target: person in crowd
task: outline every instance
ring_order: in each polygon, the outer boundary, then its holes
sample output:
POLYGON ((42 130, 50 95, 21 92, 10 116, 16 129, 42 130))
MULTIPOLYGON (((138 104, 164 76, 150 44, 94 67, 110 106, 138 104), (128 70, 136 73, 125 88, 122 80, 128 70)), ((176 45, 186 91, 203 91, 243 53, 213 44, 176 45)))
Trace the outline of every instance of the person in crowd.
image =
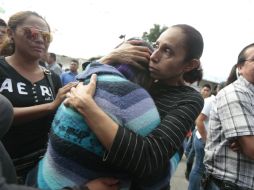
POLYGON ((0 17, 0 45, 4 44, 3 43, 4 38, 5 38, 7 26, 6 22, 2 19, 0 17))
POLYGON ((0 55, 2 56, 6 56, 10 54, 10 49, 8 48, 3 48, 7 42, 6 38, 7 32, 7 24, 4 20, 0 18, 0 55))
POLYGON ((190 134, 187 140, 186 146, 184 152, 184 153, 186 157, 186 163, 185 176, 186 180, 189 180, 189 176, 192 169, 193 164, 195 156, 195 152, 193 144, 193 140, 195 136, 196 130, 196 126, 194 125, 190 130, 190 134))
POLYGON ((0 58, 0 93, 10 100, 14 108, 14 120, 10 129, 2 140, 5 147, 13 160, 19 177, 24 178, 29 170, 35 166, 40 157, 44 154, 48 137, 49 129, 55 112, 58 107, 65 97, 66 92, 72 87, 76 85, 71 83, 61 89, 61 82, 59 76, 46 70, 39 65, 39 61, 43 56, 47 50, 51 41, 50 28, 48 24, 43 17, 34 12, 28 11, 22 11, 16 13, 9 18, 7 31, 10 44, 5 45, 10 46, 13 52, 10 52, 10 56, 0 58))
MULTIPOLYGON (((192 170, 193 164, 195 157, 195 152, 196 152, 194 148, 194 140, 197 132, 196 125, 192 128, 191 133, 191 135, 188 140, 185 151, 186 158, 186 164, 185 177, 188 181, 189 180, 189 176, 192 170)), ((211 88, 210 84, 204 84, 201 89, 200 92, 202 96, 204 99, 208 98, 211 94, 211 88)))
POLYGON ((234 189, 249 190, 254 189, 253 177, 254 173, 254 111, 253 107, 254 101, 254 44, 250 44, 243 48, 243 50, 239 53, 236 66, 240 77, 233 82, 231 79, 231 83, 220 91, 216 97, 215 103, 210 115, 210 120, 208 130, 208 135, 205 150, 205 156, 204 161, 207 171, 209 184, 208 189, 216 188, 219 189, 234 189), (239 146, 239 150, 234 148, 235 144, 239 146))
POLYGON ((73 59, 72 61, 71 59, 70 67, 71 68, 67 71, 61 74, 61 81, 63 85, 65 85, 71 82, 77 81, 76 78, 76 77, 78 74, 79 62, 77 60, 73 59))
POLYGON ((168 189, 169 174, 170 170, 169 165, 169 160, 181 147, 188 131, 201 111, 203 106, 203 98, 197 91, 190 87, 185 85, 184 79, 189 75, 200 71, 200 60, 203 50, 203 40, 201 35, 193 26, 184 25, 174 25, 161 34, 155 45, 155 50, 150 57, 150 51, 146 47, 133 46, 129 43, 125 43, 111 52, 109 55, 103 57, 100 62, 105 63, 109 63, 121 60, 124 63, 131 63, 137 66, 132 60, 143 60, 145 65, 150 59, 149 66, 150 76, 155 80, 152 86, 151 93, 160 114, 161 122, 151 133, 144 137, 135 133, 131 130, 116 123, 97 105, 93 98, 96 85, 96 78, 92 78, 91 82, 87 85, 80 85, 76 88, 72 88, 71 92, 67 94, 66 105, 72 106, 83 115, 85 120, 89 123, 89 127, 95 134, 107 151, 104 156, 104 161, 124 170, 130 173, 132 177, 132 189, 142 189, 147 188, 154 189, 155 184, 157 188, 160 184, 160 189, 168 189))
POLYGON ((204 176, 205 172, 205 167, 203 163, 203 161, 205 153, 204 149, 207 136, 207 132, 209 121, 210 112, 214 103, 216 97, 212 94, 210 97, 211 92, 211 88, 209 84, 209 87, 207 84, 202 87, 204 88, 209 88, 210 87, 210 91, 209 91, 205 93, 207 97, 204 100, 204 106, 200 114, 196 120, 196 129, 195 134, 193 137, 193 148, 195 152, 195 158, 194 165, 191 170, 189 177, 189 183, 188 190, 197 190, 202 189, 202 180, 204 176))
POLYGON ((56 54, 54 53, 46 53, 47 67, 50 71, 52 71, 58 75, 59 76, 61 76, 62 72, 62 68, 60 66, 56 61, 56 54))
POLYGON ((210 84, 204 84, 202 87, 200 92, 203 98, 206 98, 210 96, 211 94, 212 89, 210 84))
MULTIPOLYGON (((125 188, 130 186, 128 176, 123 171, 119 171, 105 164, 102 159, 105 148, 99 142, 95 136, 88 127, 88 123, 83 119, 82 115, 77 113, 74 109, 66 107, 62 104, 59 108, 54 118, 51 132, 49 136, 49 141, 46 154, 39 165, 37 185, 42 189, 57 189, 74 184, 79 184, 101 176, 116 176, 120 179, 122 179, 121 188, 125 188)), ((94 72, 98 75, 98 84, 96 89, 95 98, 96 103, 117 123, 130 129, 140 135, 144 136, 151 132, 160 122, 160 117, 155 105, 151 97, 145 89, 150 88, 151 80, 148 70, 142 70, 131 65, 114 62, 109 65, 93 62, 86 68, 87 69, 77 76, 77 80, 87 83, 94 72)), ((143 45, 147 47, 152 51, 152 46, 143 40, 143 45)))
MULTIPOLYGON (((196 120, 196 126, 197 130, 195 131, 195 135, 193 135, 193 147, 195 154, 195 159, 194 166, 191 170, 190 174, 188 190, 195 190, 202 189, 204 184, 202 182, 204 181, 205 175, 205 167, 203 163, 205 152, 204 150, 206 141, 209 122, 210 112, 215 101, 215 97, 212 93, 211 96, 208 97, 204 99, 204 106, 200 114, 196 120)), ((225 85, 225 82, 220 82, 216 87, 215 93, 217 94, 225 85)))
POLYGON ((195 152, 193 144, 193 140, 195 136, 196 130, 196 126, 194 125, 190 130, 190 131, 187 137, 185 138, 187 139, 186 146, 184 152, 184 153, 186 157, 186 163, 185 176, 186 180, 189 180, 189 176, 192 168, 195 157, 195 152))
MULTIPOLYGON (((35 190, 37 189, 31 187, 19 185, 16 185, 17 182, 15 169, 10 158, 1 141, 0 142, 0 190, 35 190)), ((119 187, 118 186, 117 184, 118 180, 111 178, 100 178, 90 181, 85 184, 84 183, 78 186, 78 185, 71 187, 66 187, 62 189, 88 190, 86 189, 95 190, 115 190, 119 187)), ((0 140, 1 140, 5 133, 8 131, 13 119, 13 108, 9 100, 2 95, 0 93, 0 116, 1 114, 0 121, 0 140)))

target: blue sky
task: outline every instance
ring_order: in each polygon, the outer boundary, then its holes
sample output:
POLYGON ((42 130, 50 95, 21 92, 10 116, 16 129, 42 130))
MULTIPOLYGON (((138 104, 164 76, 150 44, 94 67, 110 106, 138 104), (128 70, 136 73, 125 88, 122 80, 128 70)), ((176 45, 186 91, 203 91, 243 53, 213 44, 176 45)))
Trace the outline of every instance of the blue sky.
POLYGON ((148 31, 155 24, 170 26, 174 24, 188 24, 193 26, 199 30, 203 35, 205 46, 203 55, 201 59, 204 71, 204 78, 219 82, 226 79, 233 64, 236 63, 237 55, 244 46, 250 43, 254 42, 254 18, 253 14, 254 4, 254 0, 158 0, 154 1, 132 0, 74 0, 70 1, 38 0, 0 0, 0 16, 7 21, 9 16, 18 11, 23 10, 33 10, 44 16, 51 26, 54 31, 54 39, 49 50, 58 54, 79 58, 87 58, 99 55, 104 55, 122 41, 118 38, 121 34, 125 34, 127 38, 135 36, 141 36, 144 31, 148 31))

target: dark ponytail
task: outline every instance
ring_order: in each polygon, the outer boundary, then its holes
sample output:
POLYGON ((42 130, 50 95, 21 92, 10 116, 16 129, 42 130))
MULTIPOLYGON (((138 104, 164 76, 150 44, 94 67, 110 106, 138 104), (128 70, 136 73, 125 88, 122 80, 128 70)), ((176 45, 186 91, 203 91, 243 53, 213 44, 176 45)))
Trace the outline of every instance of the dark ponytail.
POLYGON ((197 81, 198 81, 198 82, 202 80, 203 76, 203 70, 200 66, 199 68, 195 68, 192 70, 188 72, 184 73, 183 77, 184 81, 191 84, 197 81))

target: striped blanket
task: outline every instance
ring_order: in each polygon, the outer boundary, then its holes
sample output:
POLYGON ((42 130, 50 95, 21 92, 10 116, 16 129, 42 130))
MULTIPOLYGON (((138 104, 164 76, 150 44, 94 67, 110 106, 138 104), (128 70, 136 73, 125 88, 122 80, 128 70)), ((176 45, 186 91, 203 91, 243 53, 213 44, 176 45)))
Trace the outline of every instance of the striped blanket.
MULTIPOLYGON (((39 163, 37 183, 40 189, 60 189, 64 187, 78 185, 99 177, 112 176, 122 179, 126 184, 122 187, 128 187, 129 177, 123 172, 115 169, 102 161, 102 157, 105 150, 87 124, 82 116, 72 108, 66 107, 62 104, 58 110, 53 121, 48 144, 47 151, 43 159, 39 163)), ((142 88, 138 85, 133 83, 128 80, 117 70, 111 66, 98 63, 91 63, 81 74, 77 76, 78 80, 88 83, 90 78, 93 73, 97 73, 97 85, 94 98, 97 104, 116 122, 121 126, 127 127, 140 135, 144 136, 151 132, 160 122, 159 114, 153 101, 149 94, 142 88)))

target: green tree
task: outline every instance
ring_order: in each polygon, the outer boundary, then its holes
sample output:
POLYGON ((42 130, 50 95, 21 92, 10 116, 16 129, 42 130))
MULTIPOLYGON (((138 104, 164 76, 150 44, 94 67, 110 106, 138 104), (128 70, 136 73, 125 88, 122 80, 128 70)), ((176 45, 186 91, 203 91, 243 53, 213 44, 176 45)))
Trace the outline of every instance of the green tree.
POLYGON ((164 32, 167 28, 166 26, 162 26, 162 27, 158 24, 154 24, 153 28, 150 29, 149 34, 148 32, 144 32, 142 36, 142 40, 143 39, 147 41, 152 43, 156 41, 162 32, 164 32))

